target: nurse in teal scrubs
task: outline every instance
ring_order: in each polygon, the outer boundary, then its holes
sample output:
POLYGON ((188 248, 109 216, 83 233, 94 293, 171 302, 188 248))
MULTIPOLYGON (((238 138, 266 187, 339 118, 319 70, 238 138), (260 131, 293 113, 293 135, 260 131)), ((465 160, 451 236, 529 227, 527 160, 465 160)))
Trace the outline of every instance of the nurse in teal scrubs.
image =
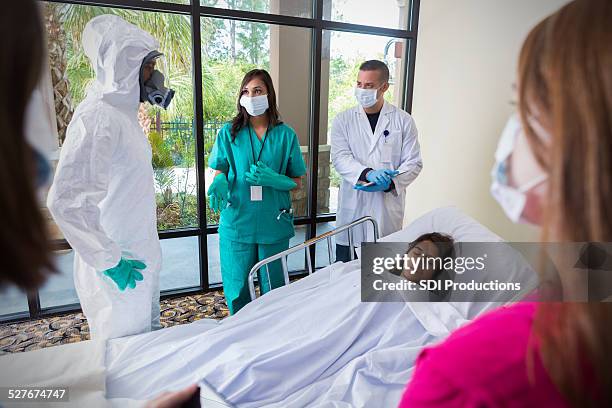
MULTIPOLYGON (((293 215, 291 204, 290 191, 301 186, 301 178, 306 172, 297 136, 292 128, 281 122, 271 77, 265 70, 252 70, 246 74, 242 82, 237 105, 238 113, 234 119, 220 130, 214 145, 209 162, 211 168, 217 170, 214 179, 208 191, 209 205, 213 211, 220 212, 219 239, 221 270, 225 296, 230 313, 234 314, 251 300, 248 285, 248 274, 253 265, 263 259, 287 249, 289 245, 289 239, 294 236, 293 215)), ((284 279, 280 260, 268 265, 268 275, 264 267, 258 277, 262 293, 283 285, 284 279)))

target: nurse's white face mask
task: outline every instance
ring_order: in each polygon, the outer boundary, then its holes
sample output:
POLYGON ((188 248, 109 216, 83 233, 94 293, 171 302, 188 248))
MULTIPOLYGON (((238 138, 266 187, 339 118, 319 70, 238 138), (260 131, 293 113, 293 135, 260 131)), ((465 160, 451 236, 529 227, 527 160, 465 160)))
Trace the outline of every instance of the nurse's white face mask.
POLYGON ((513 115, 508 122, 499 141, 495 156, 496 162, 492 170, 492 177, 491 194, 498 202, 509 219, 515 223, 533 223, 533 220, 529 220, 525 216, 528 192, 547 180, 548 176, 545 172, 535 176, 531 181, 527 182, 520 186, 511 186, 509 182, 509 170, 508 161, 515 148, 516 142, 520 134, 523 130, 517 115, 513 115))
POLYGON ((356 87, 354 93, 357 100, 362 107, 366 109, 371 107, 376 104, 378 99, 377 96, 378 89, 367 89, 356 87))
POLYGON ((248 95, 243 95, 240 99, 240 105, 245 108, 250 116, 259 116, 265 113, 269 107, 268 97, 267 95, 263 95, 252 97, 246 96, 248 95))

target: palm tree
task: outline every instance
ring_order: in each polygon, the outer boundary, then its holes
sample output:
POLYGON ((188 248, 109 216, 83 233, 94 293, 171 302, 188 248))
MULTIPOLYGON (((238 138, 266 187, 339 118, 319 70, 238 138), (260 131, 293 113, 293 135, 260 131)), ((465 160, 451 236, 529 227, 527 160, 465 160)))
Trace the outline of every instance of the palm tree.
POLYGON ((69 82, 67 76, 67 59, 66 50, 67 46, 65 33, 61 23, 57 8, 47 3, 43 5, 43 16, 47 34, 48 55, 55 105, 56 119, 60 146, 65 138, 67 127, 72 117, 73 110, 69 82))
MULTIPOLYGON (((85 26, 93 17, 104 14, 112 14, 117 15, 149 32, 160 41, 160 50, 165 56, 168 72, 165 73, 171 86, 177 91, 175 98, 166 114, 171 117, 176 116, 193 117, 193 92, 191 54, 191 24, 189 16, 167 13, 142 12, 130 10, 95 6, 88 6, 55 3, 45 5, 56 18, 60 31, 66 33, 64 38, 57 37, 58 47, 67 50, 65 60, 51 60, 52 69, 62 73, 65 78, 71 79, 70 91, 76 104, 84 97, 86 86, 94 75, 82 50, 81 43, 81 35, 85 26)), ((203 73, 204 103, 213 102, 219 93, 212 74, 204 63, 203 73)))

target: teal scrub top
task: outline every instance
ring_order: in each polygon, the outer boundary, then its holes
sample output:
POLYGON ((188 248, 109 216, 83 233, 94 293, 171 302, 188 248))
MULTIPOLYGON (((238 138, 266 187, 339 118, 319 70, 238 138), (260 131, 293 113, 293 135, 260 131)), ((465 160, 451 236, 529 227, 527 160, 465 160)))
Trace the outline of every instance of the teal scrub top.
POLYGON ((238 242, 268 244, 286 240, 294 236, 293 215, 282 211, 291 209, 290 192, 276 190, 270 187, 263 186, 263 199, 259 201, 251 201, 251 185, 245 180, 245 173, 249 171, 251 165, 257 162, 257 158, 261 152, 260 160, 273 170, 289 177, 299 177, 305 175, 306 171, 297 136, 292 128, 283 123, 268 129, 265 143, 257 137, 255 131, 249 126, 240 130, 232 142, 231 124, 227 123, 219 132, 209 160, 209 167, 227 174, 230 194, 228 207, 222 210, 219 225, 219 231, 224 237, 238 242))

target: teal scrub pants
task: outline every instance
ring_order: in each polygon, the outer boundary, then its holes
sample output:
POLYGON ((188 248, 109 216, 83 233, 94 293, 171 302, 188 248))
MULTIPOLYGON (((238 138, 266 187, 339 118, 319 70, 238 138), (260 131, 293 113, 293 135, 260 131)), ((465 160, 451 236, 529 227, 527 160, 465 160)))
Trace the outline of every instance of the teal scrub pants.
MULTIPOLYGON (((248 275, 252 267, 261 260, 285 250, 289 248, 289 239, 277 243, 269 244, 242 243, 226 239, 220 234, 219 240, 221 271, 225 297, 230 313, 234 314, 251 300, 248 284, 248 275)), ((281 261, 277 260, 267 265, 272 289, 277 288, 284 285, 284 276, 281 261)), ((258 273, 261 295, 271 290, 266 271, 266 265, 258 273)))

